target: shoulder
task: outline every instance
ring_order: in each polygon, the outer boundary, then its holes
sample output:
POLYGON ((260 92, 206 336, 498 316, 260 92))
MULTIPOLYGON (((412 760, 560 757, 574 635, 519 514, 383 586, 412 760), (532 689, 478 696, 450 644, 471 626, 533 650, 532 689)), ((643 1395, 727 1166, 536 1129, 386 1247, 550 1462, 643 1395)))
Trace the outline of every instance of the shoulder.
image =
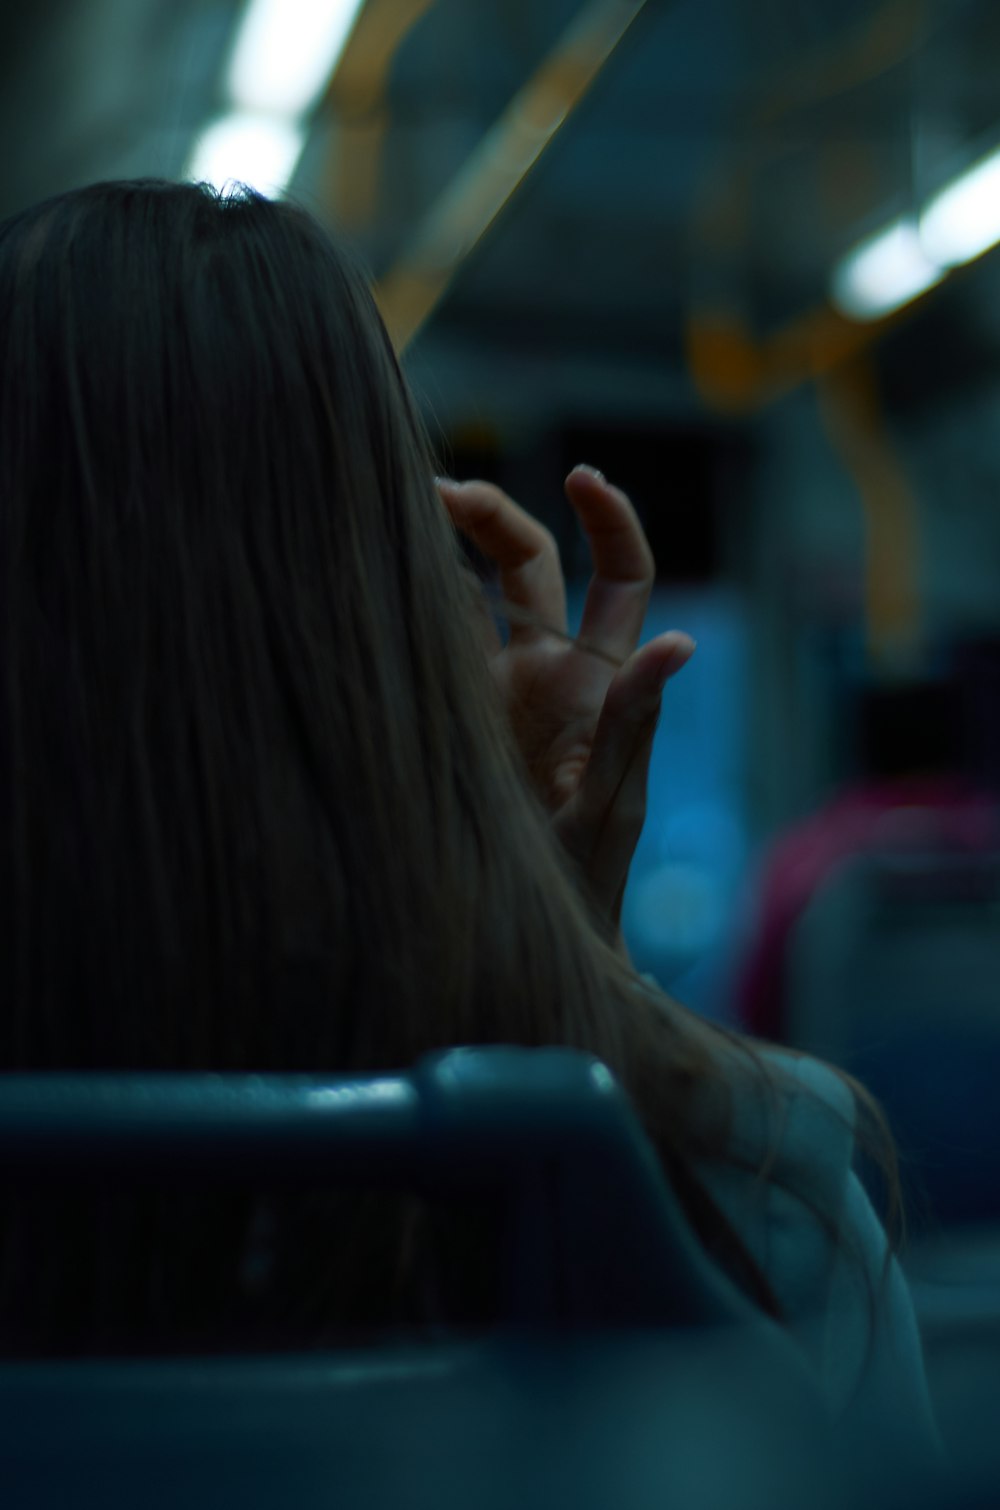
POLYGON ((688 1124, 692 1147, 691 1166, 714 1195, 716 1186, 760 1208, 776 1188, 791 1190, 834 1220, 843 1208, 855 1156, 857 1108, 850 1084, 828 1064, 796 1050, 751 1039, 743 1033, 720 1027, 689 1014, 685 1024, 711 1067, 690 1107, 688 1124))
POLYGON ((856 1112, 854 1097, 848 1085, 833 1069, 810 1056, 776 1046, 755 1044, 747 1054, 731 1047, 726 1055, 730 1069, 726 1079, 728 1126, 726 1157, 746 1169, 759 1170, 768 1185, 777 1184, 804 1195, 834 1216, 842 1206, 855 1152, 856 1112))
MULTIPOLYGON (((855 1154, 856 1104, 849 1085, 826 1064, 807 1055, 770 1047, 760 1051, 762 1060, 774 1079, 776 1112, 780 1124, 767 1130, 775 1140, 775 1168, 793 1188, 805 1182, 818 1200, 840 1207, 855 1154)), ((753 1118, 745 1103, 738 1106, 734 1133, 738 1138, 753 1128, 753 1118), (744 1122, 741 1128, 738 1118, 742 1111, 744 1122)))
POLYGON ((704 1184, 769 1279, 791 1331, 817 1367, 836 1417, 894 1419, 936 1444, 917 1324, 908 1287, 896 1259, 889 1260, 886 1234, 854 1170, 856 1107, 851 1087, 823 1062, 788 1050, 754 1044, 761 1071, 742 1069, 730 1078, 732 1118, 727 1156, 698 1166, 704 1184))
POLYGON ((789 1323, 822 1311, 828 1306, 837 1254, 843 1245, 855 1147, 855 1111, 853 1094, 836 1073, 821 1062, 791 1051, 753 1043, 745 1050, 736 1042, 722 1041, 718 1061, 726 1125, 714 1128, 719 1153, 694 1160, 694 1172, 767 1278, 789 1323))

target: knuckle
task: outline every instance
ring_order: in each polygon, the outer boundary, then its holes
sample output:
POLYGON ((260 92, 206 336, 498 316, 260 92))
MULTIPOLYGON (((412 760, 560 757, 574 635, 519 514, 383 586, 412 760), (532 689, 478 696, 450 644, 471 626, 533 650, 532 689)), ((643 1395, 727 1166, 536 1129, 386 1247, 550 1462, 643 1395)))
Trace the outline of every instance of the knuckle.
POLYGON ((497 512, 511 505, 511 500, 497 485, 485 480, 476 478, 467 480, 460 485, 462 495, 468 500, 473 500, 488 507, 491 512, 497 512))

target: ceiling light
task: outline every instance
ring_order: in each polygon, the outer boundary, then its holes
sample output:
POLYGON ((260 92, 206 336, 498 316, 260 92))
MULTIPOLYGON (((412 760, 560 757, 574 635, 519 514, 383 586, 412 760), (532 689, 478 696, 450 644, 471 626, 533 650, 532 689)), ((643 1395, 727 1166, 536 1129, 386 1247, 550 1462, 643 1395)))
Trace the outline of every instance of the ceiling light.
POLYGON ((317 101, 336 66, 364 0, 249 0, 235 43, 226 83, 233 103, 240 109, 295 116, 307 113, 317 101))
POLYGON ((234 113, 220 118, 205 129, 196 141, 185 175, 189 181, 207 181, 221 190, 228 180, 237 180, 273 197, 280 197, 290 181, 304 147, 305 133, 302 128, 288 121, 253 115, 234 113))
POLYGON ((831 299, 836 308, 849 317, 860 320, 874 320, 889 314, 919 296, 944 278, 944 269, 927 255, 914 219, 900 219, 852 249, 834 269, 831 288, 831 299))
POLYGON ((1000 240, 1000 150, 982 159, 953 181, 930 201, 920 219, 919 234, 927 255, 941 265, 952 266, 977 258, 1000 240))

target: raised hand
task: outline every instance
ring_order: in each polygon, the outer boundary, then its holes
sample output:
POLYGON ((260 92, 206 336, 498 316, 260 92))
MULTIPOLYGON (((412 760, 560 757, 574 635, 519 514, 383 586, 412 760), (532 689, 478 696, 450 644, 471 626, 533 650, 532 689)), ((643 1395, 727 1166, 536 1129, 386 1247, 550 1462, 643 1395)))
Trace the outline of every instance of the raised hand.
POLYGON ((440 495, 458 529, 498 568, 502 596, 512 610, 508 645, 489 635, 485 649, 531 781, 551 814, 555 831, 580 870, 586 890, 602 924, 616 934, 629 866, 644 822, 649 762, 665 681, 688 661, 695 647, 689 636, 673 630, 637 648, 654 578, 655 561, 630 499, 592 468, 576 467, 566 479, 566 493, 590 543, 593 569, 577 641, 568 640, 564 576, 556 543, 550 532, 492 483, 438 481, 440 495))

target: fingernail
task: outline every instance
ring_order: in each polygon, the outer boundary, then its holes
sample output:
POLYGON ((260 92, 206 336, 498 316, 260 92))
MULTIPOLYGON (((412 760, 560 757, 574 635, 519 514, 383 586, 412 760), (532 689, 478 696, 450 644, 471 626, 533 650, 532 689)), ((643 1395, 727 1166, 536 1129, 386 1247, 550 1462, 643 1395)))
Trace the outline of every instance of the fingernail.
POLYGON ((577 464, 576 470, 583 470, 596 479, 602 482, 607 482, 604 474, 598 469, 588 464, 577 464))
POLYGON ((659 668, 657 679, 658 687, 661 691, 667 680, 691 658, 698 643, 690 639, 681 644, 677 645, 659 668))

